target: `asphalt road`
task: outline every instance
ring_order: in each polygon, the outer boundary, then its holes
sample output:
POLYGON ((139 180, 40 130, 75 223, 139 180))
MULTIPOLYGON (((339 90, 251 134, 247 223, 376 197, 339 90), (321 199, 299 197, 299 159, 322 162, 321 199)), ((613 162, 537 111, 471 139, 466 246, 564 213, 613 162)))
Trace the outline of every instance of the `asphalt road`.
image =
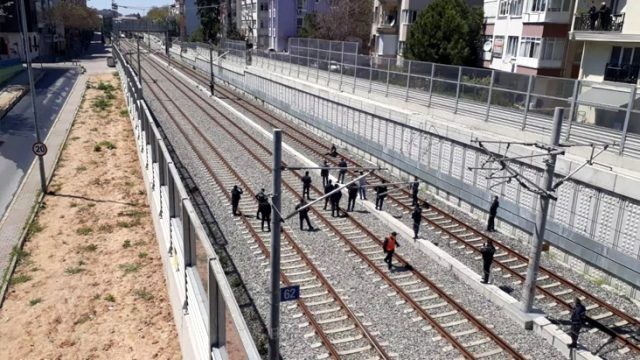
MULTIPOLYGON (((35 157, 31 150, 32 145, 35 141, 34 127, 31 94, 26 94, 0 122, 0 218, 2 218, 24 177, 35 157)), ((41 139, 45 139, 60 111, 78 76, 78 71, 74 68, 49 68, 41 79, 36 85, 38 121, 40 128, 41 139)))

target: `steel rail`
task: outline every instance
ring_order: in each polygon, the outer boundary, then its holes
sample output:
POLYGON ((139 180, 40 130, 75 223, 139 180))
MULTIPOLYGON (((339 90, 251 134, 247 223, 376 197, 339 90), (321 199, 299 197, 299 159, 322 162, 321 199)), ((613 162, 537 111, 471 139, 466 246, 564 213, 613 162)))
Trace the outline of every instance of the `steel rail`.
MULTIPOLYGON (((301 257, 303 261, 314 273, 322 284, 355 324, 371 344, 373 348, 382 358, 387 359, 391 358, 342 299, 337 293, 334 288, 330 286, 327 280, 310 260, 302 250, 295 242, 287 231, 283 228, 283 233, 288 242, 301 257)), ((320 324, 314 318, 311 311, 302 300, 296 301, 320 337, 322 342, 333 358, 339 359, 340 355, 324 331, 320 324)), ((230 173, 252 194, 251 188, 239 175, 213 145, 195 125, 184 112, 175 102, 171 101, 179 112, 190 124, 216 154, 216 155, 227 168, 230 173)), ((189 138, 180 124, 176 120, 172 119, 183 135, 196 155, 206 168, 220 189, 225 189, 224 185, 211 168, 202 154, 189 138)), ((257 241, 263 253, 266 257, 270 257, 270 252, 266 247, 261 237, 257 233, 246 217, 241 216, 244 225, 248 228, 252 235, 257 241)), ((292 284, 285 273, 281 273, 282 280, 287 286, 292 284)), ((161 99, 148 81, 144 80, 155 97, 161 99)), ((159 102, 167 114, 171 114, 164 102, 159 102)), ((223 192, 229 200, 231 195, 228 190, 223 190, 223 192)), ((157 87, 163 92, 165 96, 169 96, 161 87, 157 87)))
MULTIPOLYGON (((424 318, 435 327, 437 331, 457 348, 466 358, 473 359, 474 355, 470 352, 458 341, 433 319, 428 313, 388 276, 383 272, 364 254, 336 228, 316 209, 311 210, 321 219, 356 253, 376 271, 386 282, 400 293, 412 306, 424 318)), ((501 348, 517 359, 524 359, 524 356, 520 354, 491 330, 480 322, 436 285, 422 274, 413 269, 412 273, 427 285, 450 305, 457 310, 477 328, 483 332, 501 348)), ((242 141, 229 131, 226 127, 221 124, 212 116, 213 120, 246 151, 268 171, 271 171, 270 166, 263 160, 259 157, 242 141)), ((217 112, 247 137, 257 144, 265 154, 269 154, 271 151, 225 115, 221 113, 209 103, 205 101, 213 110, 217 112)), ((348 217, 356 226, 366 232, 367 236, 382 245, 382 242, 363 225, 351 217, 348 217)), ((283 181, 284 186, 297 197, 300 198, 300 196, 287 181, 283 181)), ((182 86, 186 87, 197 96, 202 96, 182 83, 182 86)), ((396 253, 396 257, 403 263, 408 263, 396 253)), ((314 186, 312 186, 315 192, 322 193, 314 186)), ((296 172, 293 172, 299 177, 303 176, 296 172)), ((207 110, 207 114, 212 115, 207 110)))
MULTIPOLYGON (((539 271, 543 274, 567 287, 616 316, 624 320, 631 326, 640 326, 640 320, 634 318, 623 311, 614 307, 545 267, 541 266, 539 271)), ((431 204, 430 205, 433 211, 453 221, 458 225, 474 235, 479 236, 485 240, 491 239, 496 247, 515 257, 522 262, 528 263, 528 258, 500 242, 488 236, 468 225, 454 216, 431 204)), ((636 352, 640 352, 640 346, 632 342, 630 338, 606 326, 600 321, 587 317, 588 321, 600 330, 612 336, 624 346, 628 346, 636 352)), ((247 108, 250 106, 282 124, 285 123, 273 115, 259 108, 255 105, 243 99, 235 99, 228 95, 227 98, 258 118, 275 127, 276 125, 266 120, 265 117, 247 108)), ((459 242, 476 252, 481 252, 478 248, 430 219, 423 213, 422 218, 434 227, 445 233, 454 240, 459 242)), ((540 285, 536 285, 538 291, 568 309, 573 308, 571 304, 540 285)), ((287 128, 308 139, 323 149, 328 150, 328 146, 289 125, 285 124, 287 128)), ((499 260, 493 259, 497 265, 522 281, 525 277, 499 260)), ((325 157, 315 149, 289 133, 284 133, 292 140, 315 152, 320 156, 325 157)), ((411 210, 412 208, 390 194, 389 199, 406 209, 411 210)), ((201 74, 181 63, 179 66, 201 78, 201 74)), ((228 94, 233 94, 230 90, 219 87, 218 91, 228 94)), ((411 196, 410 192, 403 188, 398 188, 404 195, 411 196)), ((360 165, 355 161, 345 156, 348 162, 355 166, 360 165)), ((374 172, 373 176, 381 180, 386 178, 374 172)), ((337 163, 336 159, 327 159, 332 163, 337 163)), ((353 174, 353 170, 348 172, 353 174)))

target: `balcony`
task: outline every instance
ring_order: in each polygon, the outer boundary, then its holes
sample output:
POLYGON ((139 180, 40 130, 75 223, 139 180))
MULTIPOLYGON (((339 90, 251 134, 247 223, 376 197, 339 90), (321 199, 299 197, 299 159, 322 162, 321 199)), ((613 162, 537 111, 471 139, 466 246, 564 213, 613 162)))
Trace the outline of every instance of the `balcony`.
POLYGON ((626 64, 617 64, 607 63, 605 67, 604 78, 605 81, 623 82, 624 83, 636 84, 638 80, 638 77, 640 69, 640 65, 626 64))
POLYGON ((621 32, 623 27, 625 17, 625 13, 620 14, 613 14, 609 20, 610 21, 602 21, 606 19, 594 18, 593 23, 589 14, 584 14, 576 17, 573 31, 586 31, 609 32, 621 32))

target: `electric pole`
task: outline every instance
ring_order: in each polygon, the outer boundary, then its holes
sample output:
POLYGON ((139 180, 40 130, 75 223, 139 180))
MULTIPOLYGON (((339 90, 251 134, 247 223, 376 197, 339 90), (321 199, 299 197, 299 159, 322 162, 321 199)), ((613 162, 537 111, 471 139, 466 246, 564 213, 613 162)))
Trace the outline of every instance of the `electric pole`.
MULTIPOLYGON (((40 134, 37 115, 36 90, 33 77, 31 56, 29 50, 28 30, 27 25, 25 5, 25 0, 20 0, 20 11, 23 46, 25 54, 25 59, 27 66, 27 71, 29 82, 31 96, 34 121, 34 128, 36 139, 36 143, 41 143, 41 139, 40 134)), ((43 195, 46 194, 47 188, 43 155, 37 155, 38 159, 40 175, 41 191, 43 195)))
POLYGON ((271 241, 271 303, 269 348, 269 360, 279 360, 279 335, 280 313, 280 250, 281 210, 281 148, 282 134, 280 129, 273 129, 273 176, 272 180, 273 184, 273 190, 272 205, 273 209, 271 241))
MULTIPOLYGON (((557 153, 551 151, 548 157, 543 161, 545 165, 545 169, 542 186, 546 193, 540 194, 539 199, 540 207, 536 214, 536 219, 530 253, 526 277, 523 289, 522 302, 521 310, 525 312, 531 312, 533 307, 537 278, 545 232, 551 195, 554 191, 553 182, 557 153)), ((564 108, 556 107, 554 113, 550 142, 550 149, 555 149, 559 146, 564 112, 564 108)))

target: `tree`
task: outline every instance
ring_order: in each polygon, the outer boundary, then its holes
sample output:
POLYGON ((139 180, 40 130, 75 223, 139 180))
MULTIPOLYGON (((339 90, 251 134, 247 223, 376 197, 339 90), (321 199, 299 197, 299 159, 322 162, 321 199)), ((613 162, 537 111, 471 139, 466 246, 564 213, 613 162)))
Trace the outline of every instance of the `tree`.
POLYGON ((46 16, 50 23, 55 23, 62 24, 66 29, 87 30, 100 29, 101 22, 96 9, 89 8, 85 6, 81 6, 71 2, 63 1, 59 1, 47 11, 46 16))
POLYGON ((197 12, 200 18, 200 22, 202 30, 202 35, 203 41, 207 42, 210 41, 217 42, 217 37, 221 30, 220 11, 220 0, 196 0, 196 4, 198 8, 197 12))
POLYGON ((315 29, 313 36, 319 38, 331 40, 348 41, 356 39, 360 40, 363 45, 367 45, 371 30, 372 15, 372 6, 370 0, 329 0, 329 9, 325 12, 319 12, 315 17, 315 29))
POLYGON ((405 58, 409 59, 447 64, 476 66, 478 58, 478 50, 481 45, 481 32, 483 20, 483 9, 469 7, 464 0, 435 0, 419 14, 416 21, 411 27, 408 35, 404 52, 405 58))
POLYGON ((314 13, 310 13, 305 15, 303 19, 303 23, 298 33, 298 36, 308 38, 316 37, 315 36, 317 25, 316 15, 314 13))
POLYGON ((167 24, 168 20, 170 16, 170 6, 163 6, 161 7, 151 7, 145 16, 145 20, 155 23, 162 24, 167 24))

